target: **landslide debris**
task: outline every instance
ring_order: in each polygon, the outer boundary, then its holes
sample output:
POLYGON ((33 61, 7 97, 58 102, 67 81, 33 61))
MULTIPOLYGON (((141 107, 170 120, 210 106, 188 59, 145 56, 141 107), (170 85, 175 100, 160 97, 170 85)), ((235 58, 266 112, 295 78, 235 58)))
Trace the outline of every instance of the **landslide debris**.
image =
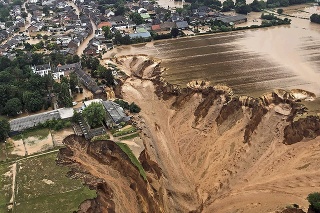
MULTIPOLYGON (((143 180, 138 170, 130 161, 127 155, 121 150, 117 144, 112 141, 102 141, 90 142, 81 137, 74 135, 70 135, 62 142, 67 146, 59 151, 57 163, 70 167, 71 169, 69 176, 75 178, 82 178, 87 185, 92 189, 97 190, 97 199, 84 201, 80 206, 78 212, 92 212, 94 213, 105 212, 162 212, 160 204, 154 197, 153 192, 150 192, 150 188, 147 182, 143 180)), ((146 160, 144 165, 149 165, 146 160)))
POLYGON ((60 151, 61 162, 70 166, 75 175, 83 178, 87 184, 98 190, 97 199, 83 203, 83 210, 113 212, 176 212, 275 212, 290 203, 298 203, 305 210, 307 205, 306 196, 313 191, 320 191, 320 170, 318 166, 320 162, 320 145, 317 140, 319 128, 319 117, 309 117, 295 121, 295 117, 304 113, 306 109, 297 98, 308 98, 314 95, 298 90, 291 91, 277 90, 256 98, 245 96, 235 96, 230 88, 225 86, 210 86, 182 88, 168 83, 159 74, 164 70, 160 66, 160 62, 144 56, 124 56, 114 59, 130 77, 125 81, 119 94, 126 100, 137 103, 143 109, 133 120, 141 131, 145 149, 141 154, 139 160, 147 174, 147 182, 142 179, 138 171, 123 153, 110 141, 101 141, 91 144, 78 137, 73 136, 65 139, 66 147, 60 151), (296 143, 307 139, 309 143, 296 143))

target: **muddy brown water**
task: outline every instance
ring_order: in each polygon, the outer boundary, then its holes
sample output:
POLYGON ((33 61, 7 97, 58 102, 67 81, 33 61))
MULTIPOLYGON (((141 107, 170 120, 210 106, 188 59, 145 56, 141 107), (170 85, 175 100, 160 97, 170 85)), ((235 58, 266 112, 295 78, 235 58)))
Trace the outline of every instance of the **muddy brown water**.
POLYGON ((140 53, 138 54, 147 54, 162 59, 162 66, 169 68, 162 74, 169 82, 185 86, 189 81, 197 79, 210 81, 213 85, 218 83, 225 84, 233 88, 235 94, 243 94, 257 96, 277 88, 288 89, 298 88, 314 92, 319 98, 320 94, 320 25, 314 24, 307 20, 293 17, 291 26, 280 26, 269 28, 223 33, 177 39, 163 40, 152 43, 121 47, 115 50, 114 54, 119 55, 140 53))

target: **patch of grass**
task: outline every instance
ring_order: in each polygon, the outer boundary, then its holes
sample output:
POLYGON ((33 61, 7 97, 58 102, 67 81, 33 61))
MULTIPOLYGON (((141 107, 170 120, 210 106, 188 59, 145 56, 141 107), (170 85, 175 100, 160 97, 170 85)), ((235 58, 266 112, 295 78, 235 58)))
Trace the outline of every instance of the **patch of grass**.
POLYGON ((86 199, 90 199, 96 197, 96 192, 90 190, 82 184, 81 180, 75 180, 65 177, 69 169, 67 167, 57 166, 55 162, 57 153, 50 153, 37 157, 21 160, 18 165, 17 180, 18 193, 16 195, 16 202, 21 204, 16 206, 17 212, 72 212, 76 210, 81 202, 86 199))
POLYGON ((19 140, 24 138, 33 137, 37 137, 39 139, 43 139, 47 137, 49 133, 49 129, 45 128, 37 128, 39 129, 35 129, 27 130, 19 134, 12 137, 13 140, 19 140))
POLYGON ((0 165, 0 186, 1 190, 0 197, 0 212, 8 212, 8 211, 7 207, 10 201, 12 194, 12 176, 10 176, 8 175, 10 172, 11 168, 9 164, 2 164, 4 165, 0 165), (6 173, 7 175, 5 175, 6 173))
POLYGON ((69 191, 62 193, 54 194, 46 196, 40 196, 36 198, 30 199, 23 202, 16 206, 16 212, 23 213, 37 212, 56 213, 76 212, 78 209, 78 205, 86 199, 90 199, 96 197, 96 192, 93 190, 91 190, 84 186, 81 187, 73 191, 69 191))
POLYGON ((142 166, 138 159, 135 156, 132 151, 128 146, 127 144, 117 142, 116 144, 121 148, 121 150, 125 152, 130 159, 131 162, 137 167, 139 171, 141 176, 146 180, 146 175, 145 171, 142 166))
POLYGON ((113 133, 113 136, 116 137, 132 133, 137 131, 138 130, 134 127, 132 126, 128 128, 123 128, 113 133))
POLYGON ((119 138, 121 140, 127 140, 132 139, 139 136, 139 133, 135 133, 133 134, 119 138))
POLYGON ((96 136, 91 139, 91 142, 102 140, 106 140, 110 139, 110 136, 107 134, 103 134, 105 135, 96 136))

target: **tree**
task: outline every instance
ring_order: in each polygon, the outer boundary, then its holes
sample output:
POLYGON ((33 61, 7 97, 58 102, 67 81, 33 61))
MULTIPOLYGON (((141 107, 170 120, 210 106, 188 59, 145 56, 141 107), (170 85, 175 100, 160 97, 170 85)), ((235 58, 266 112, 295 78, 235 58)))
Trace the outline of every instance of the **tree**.
POLYGON ((246 4, 239 4, 237 5, 236 3, 235 11, 240 14, 247 14, 251 12, 252 11, 250 6, 246 4))
POLYGON ((144 21, 140 14, 138 13, 132 13, 130 14, 130 18, 135 24, 139 25, 143 23, 144 23, 144 21))
POLYGON ((320 15, 316 14, 312 14, 310 17, 310 21, 316 23, 318 23, 319 25, 320 21, 320 15))
POLYGON ((82 118, 81 113, 78 112, 74 110, 74 113, 71 119, 72 122, 77 123, 78 123, 81 118, 82 118))
POLYGON ((277 9, 277 13, 280 14, 284 13, 283 12, 283 9, 279 8, 281 9, 277 9))
POLYGON ((233 0, 227 0, 223 2, 222 11, 230 11, 230 10, 235 8, 235 6, 233 0))
POLYGON ((23 100, 25 108, 26 110, 27 108, 28 112, 35 112, 41 110, 43 107, 44 101, 40 93, 36 92, 30 92, 28 91, 23 93, 23 100))
POLYGON ((84 109, 82 113, 82 114, 86 119, 86 120, 91 127, 94 128, 101 126, 104 119, 106 115, 106 112, 102 104, 100 103, 92 103, 84 109))
POLYGON ((130 112, 135 113, 139 113, 141 110, 141 108, 133 102, 129 105, 129 108, 130 112))
POLYGON ((22 109, 22 105, 20 100, 18 99, 20 98, 13 98, 9 100, 8 100, 5 106, 5 112, 10 116, 16 116, 22 109))
POLYGON ((0 141, 4 141, 8 136, 8 134, 10 131, 10 125, 8 121, 9 120, 3 119, 5 118, 0 118, 0 141))
POLYGON ((69 79, 70 88, 73 93, 77 92, 77 88, 78 84, 79 84, 77 75, 73 72, 71 74, 70 72, 69 79))
POLYGON ((104 33, 105 38, 108 39, 112 39, 113 36, 111 30, 109 26, 104 26, 103 25, 102 30, 104 33))
POLYGON ((114 84, 114 76, 112 74, 112 70, 110 69, 108 69, 103 66, 99 65, 98 69, 97 70, 99 77, 104 79, 106 80, 106 84, 109 86, 113 86, 114 84))
POLYGON ((312 193, 308 195, 307 200, 308 200, 310 204, 309 208, 314 211, 316 212, 314 213, 319 213, 320 211, 320 193, 318 192, 314 192, 316 193, 312 193))
POLYGON ((170 32, 172 37, 176 38, 179 34, 179 29, 175 28, 172 28, 171 32, 170 32))
POLYGON ((266 8, 266 2, 262 1, 254 0, 250 5, 250 6, 252 10, 252 11, 257 12, 259 12, 266 8))

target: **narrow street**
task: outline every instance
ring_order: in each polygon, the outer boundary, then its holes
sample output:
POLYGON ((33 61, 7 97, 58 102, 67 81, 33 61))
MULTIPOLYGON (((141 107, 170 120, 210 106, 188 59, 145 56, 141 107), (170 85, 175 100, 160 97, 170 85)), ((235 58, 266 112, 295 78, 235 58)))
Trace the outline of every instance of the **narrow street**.
MULTIPOLYGON (((90 19, 93 29, 92 33, 82 42, 78 48, 77 53, 77 54, 80 58, 81 56, 83 53, 83 52, 87 46, 90 40, 94 37, 95 31, 97 28, 97 27, 94 22, 90 19)), ((67 1, 68 5, 72 7, 76 10, 76 14, 79 15, 80 13, 80 11, 77 5, 76 5, 71 1, 67 1)))
POLYGON ((80 58, 81 56, 83 53, 83 52, 87 46, 90 40, 94 37, 95 31, 97 28, 93 21, 91 19, 91 23, 93 27, 93 30, 91 34, 82 42, 78 48, 77 53, 77 54, 80 58))

